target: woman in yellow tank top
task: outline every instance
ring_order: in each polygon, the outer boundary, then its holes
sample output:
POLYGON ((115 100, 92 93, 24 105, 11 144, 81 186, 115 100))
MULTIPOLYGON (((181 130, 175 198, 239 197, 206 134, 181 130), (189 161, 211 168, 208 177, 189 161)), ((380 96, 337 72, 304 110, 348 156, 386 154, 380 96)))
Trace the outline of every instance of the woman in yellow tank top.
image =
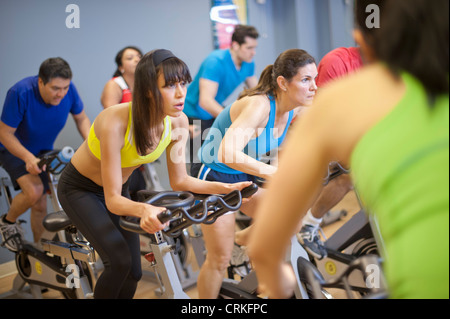
POLYGON ((141 219, 141 227, 149 233, 154 233, 165 228, 155 216, 165 209, 130 200, 128 195, 127 181, 134 169, 145 163, 154 162, 165 150, 171 189, 203 193, 226 193, 232 190, 246 188, 250 183, 229 184, 206 182, 189 176, 186 171, 185 156, 185 145, 189 135, 187 118, 182 111, 186 94, 186 85, 192 80, 186 64, 167 50, 156 50, 145 54, 136 67, 133 101, 109 107, 101 112, 92 125, 88 139, 79 148, 61 176, 58 187, 59 200, 66 213, 98 252, 104 264, 105 268, 96 285, 94 293, 94 298, 132 298, 141 275, 140 249, 138 235, 121 229, 118 222, 120 216, 135 216, 141 219))

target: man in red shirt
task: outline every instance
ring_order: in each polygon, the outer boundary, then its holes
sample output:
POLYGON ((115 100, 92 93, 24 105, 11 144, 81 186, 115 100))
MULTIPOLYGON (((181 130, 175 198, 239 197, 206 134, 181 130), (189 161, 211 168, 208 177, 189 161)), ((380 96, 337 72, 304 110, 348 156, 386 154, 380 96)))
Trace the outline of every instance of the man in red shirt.
POLYGON ((363 63, 362 58, 360 54, 360 49, 356 47, 352 47, 348 48, 341 47, 334 50, 325 55, 321 61, 318 68, 318 76, 316 80, 316 83, 319 88, 324 86, 328 82, 335 79, 352 73, 362 67, 363 63))
MULTIPOLYGON (((313 206, 308 211, 302 222, 302 227, 297 237, 308 253, 319 259, 326 257, 327 253, 323 243, 320 239, 319 233, 320 225, 323 220, 323 216, 331 209, 342 200, 345 195, 353 188, 352 182, 348 174, 342 174, 331 180, 323 189, 313 206)), ((318 76, 315 82, 319 88, 324 87, 327 83, 352 73, 359 69, 363 66, 363 61, 360 54, 360 49, 355 47, 345 48, 341 47, 334 50, 325 55, 321 61, 318 68, 318 76)), ((339 163, 330 163, 329 170, 330 174, 340 169, 339 163)))

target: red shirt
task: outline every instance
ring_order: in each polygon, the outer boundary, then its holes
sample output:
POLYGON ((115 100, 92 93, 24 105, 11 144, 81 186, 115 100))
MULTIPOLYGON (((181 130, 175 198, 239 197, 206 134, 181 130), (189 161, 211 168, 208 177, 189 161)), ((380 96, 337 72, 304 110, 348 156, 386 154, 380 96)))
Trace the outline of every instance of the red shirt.
POLYGON ((122 103, 131 102, 132 100, 132 93, 122 76, 118 76, 120 77, 115 77, 114 76, 113 81, 117 83, 122 90, 122 100, 119 102, 122 103))
POLYGON ((350 48, 338 48, 328 53, 321 61, 318 68, 318 76, 316 82, 317 86, 321 87, 331 80, 338 78, 353 72, 358 69, 362 67, 363 63, 360 53, 359 48, 352 47, 350 48))

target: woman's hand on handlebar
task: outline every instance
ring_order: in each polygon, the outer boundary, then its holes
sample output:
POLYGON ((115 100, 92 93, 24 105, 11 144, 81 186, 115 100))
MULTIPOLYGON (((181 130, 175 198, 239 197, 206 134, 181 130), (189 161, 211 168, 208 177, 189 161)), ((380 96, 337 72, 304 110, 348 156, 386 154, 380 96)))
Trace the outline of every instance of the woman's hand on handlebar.
MULTIPOLYGON (((245 182, 241 182, 232 184, 228 184, 230 185, 230 189, 229 192, 234 191, 232 190, 237 190, 241 191, 245 188, 253 184, 253 182, 249 181, 245 182)), ((254 196, 251 196, 247 198, 242 198, 242 204, 243 204, 249 201, 254 196)))
MULTIPOLYGON (((231 183, 214 182, 206 181, 206 184, 207 183, 212 183, 209 185, 214 185, 213 190, 214 191, 210 190, 210 192, 204 192, 204 190, 196 194, 200 196, 201 199, 203 195, 204 196, 214 194, 222 194, 220 195, 228 194, 236 190, 241 191, 245 188, 252 185, 254 183, 250 181, 243 182, 231 183)), ((243 199, 243 203, 244 203, 250 199, 252 197, 248 197, 248 198, 243 199)), ((205 182, 204 180, 200 182, 205 182)))
POLYGON ((225 184, 227 189, 226 190, 224 193, 225 194, 229 193, 235 190, 239 190, 240 191, 244 189, 244 188, 249 186, 253 184, 252 183, 251 181, 247 181, 245 182, 241 182, 235 183, 225 184))
POLYGON ((151 205, 145 204, 144 213, 140 220, 140 227, 145 231, 149 233, 153 234, 164 229, 167 225, 168 227, 169 222, 162 224, 157 217, 158 214, 166 210, 166 208, 153 206, 151 205))

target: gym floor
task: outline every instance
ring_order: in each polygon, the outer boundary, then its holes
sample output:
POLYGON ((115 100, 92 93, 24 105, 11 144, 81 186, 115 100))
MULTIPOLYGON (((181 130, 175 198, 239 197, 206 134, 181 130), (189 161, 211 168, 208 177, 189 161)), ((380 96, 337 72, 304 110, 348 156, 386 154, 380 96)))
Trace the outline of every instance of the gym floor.
MULTIPOLYGON (((333 210, 338 210, 345 209, 349 213, 343 219, 323 228, 324 232, 327 237, 331 236, 334 232, 354 215, 360 209, 354 192, 349 192, 344 198, 333 210)), ((144 272, 144 275, 141 281, 139 282, 137 291, 135 295, 135 299, 156 299, 158 298, 154 291, 158 287, 155 283, 151 281, 151 277, 144 272)), ((0 295, 7 292, 11 289, 15 274, 0 277, 0 295)), ((43 299, 63 299, 62 295, 57 291, 49 289, 47 292, 43 293, 43 299)), ((196 287, 194 286, 186 291, 189 296, 194 299, 198 298, 198 293, 196 287)), ((337 291, 332 293, 335 298, 339 298, 344 295, 337 291)), ((195 262, 193 262, 193 271, 197 270, 195 262)), ((192 253, 189 257, 193 257, 192 253)))

